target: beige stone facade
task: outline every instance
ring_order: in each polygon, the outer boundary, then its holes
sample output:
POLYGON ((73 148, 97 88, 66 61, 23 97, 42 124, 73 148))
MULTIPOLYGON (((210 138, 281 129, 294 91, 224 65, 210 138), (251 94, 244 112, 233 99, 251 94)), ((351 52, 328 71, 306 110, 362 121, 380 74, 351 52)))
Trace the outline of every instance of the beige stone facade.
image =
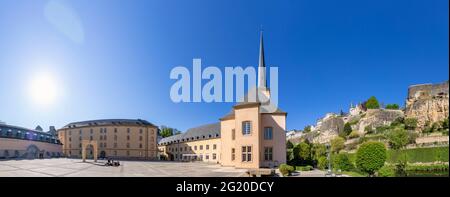
MULTIPOLYGON (((96 141, 98 148, 98 157, 103 158, 140 159, 147 160, 155 160, 158 158, 157 139, 157 134, 158 130, 156 126, 144 120, 113 119, 115 120, 97 120, 71 123, 58 130, 58 136, 63 145, 63 153, 68 157, 82 158, 82 140, 96 141)), ((93 146, 88 146, 86 149, 86 154, 87 158, 93 158, 94 154, 93 146)))

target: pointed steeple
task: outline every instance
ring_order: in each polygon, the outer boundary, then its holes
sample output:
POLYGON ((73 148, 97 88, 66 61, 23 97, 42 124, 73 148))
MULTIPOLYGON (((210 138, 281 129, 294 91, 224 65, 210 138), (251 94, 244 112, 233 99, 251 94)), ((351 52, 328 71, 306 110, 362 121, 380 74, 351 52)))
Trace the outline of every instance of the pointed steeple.
POLYGON ((258 72, 258 87, 262 88, 266 88, 267 87, 266 74, 266 70, 264 52, 263 36, 263 32, 261 30, 260 41, 259 59, 258 72))

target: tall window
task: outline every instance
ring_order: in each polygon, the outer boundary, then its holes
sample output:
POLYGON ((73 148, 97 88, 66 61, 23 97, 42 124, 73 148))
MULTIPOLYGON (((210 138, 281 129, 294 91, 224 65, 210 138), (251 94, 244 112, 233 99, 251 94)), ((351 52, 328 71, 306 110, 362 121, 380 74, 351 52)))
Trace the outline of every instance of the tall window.
POLYGON ((242 134, 245 135, 250 135, 251 133, 251 122, 249 121, 246 121, 242 122, 242 134))
POLYGON ((271 127, 265 127, 264 130, 264 139, 267 140, 272 140, 273 138, 273 128, 271 127))
POLYGON ((203 150, 203 145, 200 145, 200 150, 203 150))
POLYGON ((250 146, 242 146, 242 162, 251 162, 252 160, 252 147, 250 146))
POLYGON ((235 129, 232 129, 232 140, 235 140, 235 129))
POLYGON ((232 148, 231 151, 231 160, 234 161, 235 159, 235 148, 232 148))
POLYGON ((217 146, 216 144, 213 144, 213 150, 216 150, 217 146))
POLYGON ((217 156, 216 153, 213 153, 212 155, 212 159, 215 160, 216 160, 217 156))
POLYGON ((206 150, 209 150, 209 145, 206 145, 206 150))
POLYGON ((273 148, 271 147, 265 147, 264 150, 264 160, 267 161, 272 161, 273 159, 273 148))

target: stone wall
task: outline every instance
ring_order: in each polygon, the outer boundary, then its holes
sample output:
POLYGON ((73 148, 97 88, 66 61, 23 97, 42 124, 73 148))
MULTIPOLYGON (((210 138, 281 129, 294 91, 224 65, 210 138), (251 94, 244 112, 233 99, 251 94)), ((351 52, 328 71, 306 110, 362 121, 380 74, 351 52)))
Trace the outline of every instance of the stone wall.
POLYGON ((408 97, 406 101, 405 114, 407 118, 416 118, 418 121, 418 129, 423 129, 427 122, 433 123, 434 122, 441 121, 444 119, 449 117, 449 85, 448 81, 440 84, 430 84, 410 86, 408 93, 408 97))

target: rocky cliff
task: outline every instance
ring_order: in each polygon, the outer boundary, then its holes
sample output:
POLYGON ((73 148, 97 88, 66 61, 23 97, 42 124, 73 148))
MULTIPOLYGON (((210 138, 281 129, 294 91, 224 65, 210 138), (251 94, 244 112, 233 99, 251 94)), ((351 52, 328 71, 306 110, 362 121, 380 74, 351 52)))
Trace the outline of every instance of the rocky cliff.
POLYGON ((410 86, 408 90, 408 97, 406 101, 405 108, 405 114, 407 118, 416 118, 418 122, 418 129, 423 129, 427 122, 433 123, 434 122, 441 121, 444 119, 449 117, 449 81, 443 83, 437 84, 426 84, 410 86))

